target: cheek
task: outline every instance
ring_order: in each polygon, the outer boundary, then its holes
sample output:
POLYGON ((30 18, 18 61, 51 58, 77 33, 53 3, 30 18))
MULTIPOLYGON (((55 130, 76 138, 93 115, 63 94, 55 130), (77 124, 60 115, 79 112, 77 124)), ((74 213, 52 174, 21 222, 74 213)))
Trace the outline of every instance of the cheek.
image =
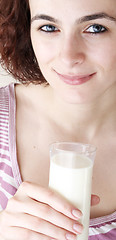
POLYGON ((56 49, 53 45, 51 40, 51 42, 49 41, 43 41, 43 39, 39 39, 38 41, 37 37, 33 37, 32 39, 32 43, 33 49, 37 59, 39 65, 39 63, 48 63, 52 61, 54 59, 56 55, 56 49))
POLYGON ((107 41, 109 42, 103 42, 105 43, 101 46, 102 45, 98 45, 99 47, 95 50, 97 51, 94 51, 93 57, 93 61, 102 69, 106 72, 108 71, 112 71, 112 70, 114 71, 116 67, 115 68, 116 62, 116 51, 113 50, 116 48, 114 43, 107 41))
POLYGON ((51 48, 49 48, 43 44, 38 45, 35 49, 36 59, 37 57, 38 63, 40 62, 43 63, 49 63, 54 57, 54 53, 51 48))
POLYGON ((105 57, 104 55, 105 59, 105 61, 106 67, 110 70, 114 72, 116 72, 116 49, 115 51, 116 47, 116 46, 112 44, 107 48, 107 49, 105 53, 105 57))

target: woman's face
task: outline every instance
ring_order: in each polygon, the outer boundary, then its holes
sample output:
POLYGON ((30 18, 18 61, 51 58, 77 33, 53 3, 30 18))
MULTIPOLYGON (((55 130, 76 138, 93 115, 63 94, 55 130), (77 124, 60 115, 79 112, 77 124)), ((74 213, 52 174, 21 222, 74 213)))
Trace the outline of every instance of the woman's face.
POLYGON ((31 20, 31 38, 33 47, 41 72, 54 91, 54 93, 66 101, 72 103, 81 103, 90 102, 109 91, 116 86, 116 0, 37 0, 30 0, 31 20))

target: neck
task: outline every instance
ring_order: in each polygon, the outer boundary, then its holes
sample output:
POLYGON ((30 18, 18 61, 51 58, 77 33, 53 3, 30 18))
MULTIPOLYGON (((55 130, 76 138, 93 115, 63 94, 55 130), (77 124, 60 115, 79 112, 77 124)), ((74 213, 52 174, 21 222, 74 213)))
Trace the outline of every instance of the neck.
POLYGON ((93 102, 86 104, 71 104, 67 103, 56 97, 54 97, 54 101, 51 102, 55 104, 54 105, 53 110, 56 116, 57 122, 66 129, 73 132, 78 133, 80 139, 86 138, 88 140, 86 141, 91 141, 105 126, 110 127, 108 126, 113 126, 115 125, 116 117, 116 99, 115 92, 116 92, 115 88, 112 88, 99 97, 99 99, 95 99, 93 102))

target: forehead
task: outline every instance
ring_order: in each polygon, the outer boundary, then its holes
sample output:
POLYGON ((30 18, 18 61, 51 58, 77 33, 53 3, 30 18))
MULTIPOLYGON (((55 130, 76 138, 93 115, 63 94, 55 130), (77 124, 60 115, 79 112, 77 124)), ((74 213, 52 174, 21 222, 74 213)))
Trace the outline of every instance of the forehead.
POLYGON ((34 11, 41 9, 58 11, 59 9, 59 11, 64 9, 66 13, 66 9, 69 9, 71 7, 70 11, 72 8, 74 11, 73 7, 77 9, 83 10, 83 11, 88 9, 92 10, 93 9, 107 9, 109 8, 115 11, 116 13, 116 10, 113 8, 116 7, 116 0, 29 0, 30 8, 30 9, 34 11), (60 10, 59 8, 60 6, 60 10))
POLYGON ((81 15, 91 14, 97 12, 104 12, 104 11, 113 15, 116 16, 116 0, 29 0, 30 9, 31 13, 32 16, 38 13, 44 13, 49 14, 55 17, 56 13, 59 17, 65 17, 65 15, 69 15, 72 17, 73 15, 77 15, 79 17, 83 16, 81 15))

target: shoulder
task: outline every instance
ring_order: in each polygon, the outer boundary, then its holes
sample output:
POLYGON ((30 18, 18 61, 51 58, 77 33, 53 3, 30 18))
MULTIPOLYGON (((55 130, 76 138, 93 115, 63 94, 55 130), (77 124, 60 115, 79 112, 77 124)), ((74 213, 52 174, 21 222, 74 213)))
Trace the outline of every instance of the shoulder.
POLYGON ((12 109, 14 109, 15 101, 14 85, 15 84, 11 84, 4 87, 1 87, 0 90, 0 125, 2 120, 3 121, 8 122, 9 120, 9 116, 11 108, 12 109))
MULTIPOLYGON (((38 85, 31 83, 30 84, 26 85, 28 84, 19 84, 15 85, 15 94, 17 103, 23 104, 23 106, 27 106, 27 102, 29 106, 34 105, 36 106, 37 103, 37 105, 41 102, 42 104, 42 99, 44 99, 44 95, 45 89, 43 86, 38 84, 38 85)), ((19 106, 18 104, 16 105, 19 106)))
POLYGON ((7 87, 1 87, 0 90, 0 114, 2 110, 2 114, 4 111, 4 114, 6 110, 7 112, 9 105, 9 86, 5 86, 7 87))
POLYGON ((0 108, 3 106, 8 105, 9 101, 9 100, 11 96, 14 97, 14 84, 10 84, 4 87, 0 87, 0 108))
POLYGON ((8 98, 9 93, 8 95, 9 91, 9 86, 4 86, 6 87, 0 87, 0 101, 5 100, 7 98, 8 98))

